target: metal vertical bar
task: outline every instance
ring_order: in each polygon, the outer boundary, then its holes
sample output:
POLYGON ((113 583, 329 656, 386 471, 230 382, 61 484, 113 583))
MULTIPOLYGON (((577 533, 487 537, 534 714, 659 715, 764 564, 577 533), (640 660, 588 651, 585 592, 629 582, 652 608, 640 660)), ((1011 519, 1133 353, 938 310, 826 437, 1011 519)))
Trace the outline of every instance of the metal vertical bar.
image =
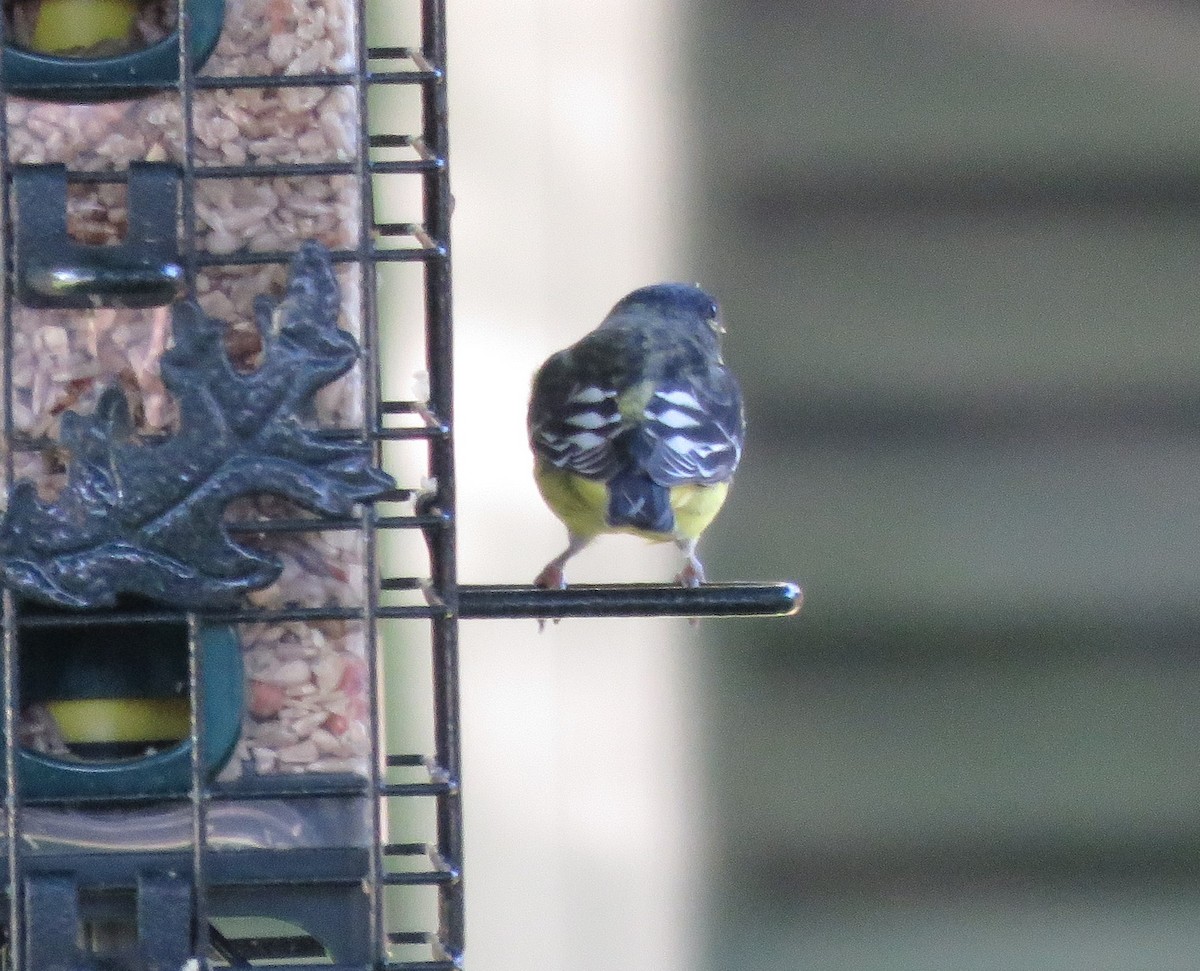
MULTIPOLYGON (((381 965, 386 961, 387 940, 385 918, 383 845, 387 842, 383 766, 386 744, 382 713, 382 660, 379 648, 378 614, 380 577, 374 505, 364 505, 361 518, 364 565, 364 613, 363 632, 367 666, 369 695, 368 728, 372 744, 372 756, 368 765, 371 800, 371 838, 368 856, 370 899, 368 938, 371 957, 381 965)), ((355 171, 359 193, 359 229, 356 247, 360 289, 361 346, 363 350, 362 399, 363 421, 373 447, 375 463, 381 465, 381 443, 375 433, 382 423, 379 405, 380 393, 379 329, 377 291, 378 282, 374 253, 374 197, 369 155, 370 124, 368 97, 370 81, 366 19, 366 0, 357 3, 355 92, 359 123, 355 171)))
MULTIPOLYGON (((205 964, 209 949, 209 921, 206 878, 207 788, 204 746, 205 739, 203 658, 200 647, 199 621, 194 613, 187 616, 188 665, 190 710, 189 729, 191 759, 189 797, 191 812, 192 858, 193 951, 205 964)), ((177 88, 180 101, 182 140, 180 204, 181 255, 188 296, 195 298, 197 284, 195 188, 194 69, 191 34, 192 28, 188 0, 176 0, 178 15, 179 59, 177 88)))
POLYGON ((205 739, 204 701, 205 695, 203 663, 198 618, 193 614, 188 614, 188 665, 190 709, 189 730, 191 749, 191 781, 189 793, 192 816, 192 902, 195 914, 194 929, 194 954, 207 955, 209 949, 206 874, 207 790, 204 743, 205 739))
POLYGON ((193 106, 195 89, 194 76, 194 62, 191 46, 191 23, 187 0, 176 0, 177 7, 179 43, 179 62, 177 88, 180 97, 182 148, 181 168, 180 211, 182 237, 180 241, 180 256, 185 272, 185 284, 188 297, 194 297, 196 290, 197 259, 196 248, 195 204, 194 200, 196 179, 195 162, 195 138, 193 106))
POLYGON ((435 591, 448 608, 446 614, 432 621, 435 724, 435 756, 439 767, 451 784, 447 792, 437 797, 438 852, 460 876, 440 886, 440 937, 451 959, 460 958, 465 944, 462 870, 463 862, 458 635, 458 598, 456 564, 455 483, 453 420, 453 356, 451 318, 450 225, 451 200, 448 165, 448 132, 446 7, 444 0, 422 0, 422 53, 434 69, 434 77, 421 83, 423 140, 438 164, 423 174, 425 228, 440 252, 425 262, 426 286, 426 333, 431 409, 448 430, 447 435, 429 440, 430 470, 437 483, 437 501, 446 520, 432 535, 432 580, 435 591))
MULTIPOLYGON (((22 908, 22 871, 20 856, 20 792, 18 773, 16 732, 18 695, 17 626, 15 598, 7 587, 2 593, 4 626, 3 688, 4 708, 3 714, 6 824, 5 833, 7 855, 8 915, 8 944, 10 960, 15 968, 19 968, 25 947, 22 908)), ((7 473, 12 476, 11 446, 5 445, 7 473)), ((6 407, 6 427, 11 431, 10 409, 6 407)), ((11 328, 6 326, 6 338, 11 337, 11 328)), ((5 312, 6 323, 11 323, 10 313, 5 312)), ((6 379, 11 369, 5 365, 6 379)), ((8 349, 12 346, 10 340, 5 342, 8 349)))
MULTIPOLYGON (((8 895, 8 952, 11 964, 18 965, 24 952, 24 924, 22 912, 21 820, 17 754, 17 713, 19 701, 19 672, 16 604, 11 591, 6 588, 0 598, 3 626, 3 665, 2 678, 4 709, 2 715, 3 745, 6 864, 8 895)), ((0 363, 0 406, 3 410, 3 483, 6 490, 11 488, 14 473, 12 400, 13 318, 13 249, 15 237, 11 206, 7 87, 4 72, 0 70, 0 223, 0 244, 3 248, 4 278, 0 298, 3 304, 2 325, 3 359, 0 363)), ((5 18, 0 17, 0 51, 7 42, 5 18)))

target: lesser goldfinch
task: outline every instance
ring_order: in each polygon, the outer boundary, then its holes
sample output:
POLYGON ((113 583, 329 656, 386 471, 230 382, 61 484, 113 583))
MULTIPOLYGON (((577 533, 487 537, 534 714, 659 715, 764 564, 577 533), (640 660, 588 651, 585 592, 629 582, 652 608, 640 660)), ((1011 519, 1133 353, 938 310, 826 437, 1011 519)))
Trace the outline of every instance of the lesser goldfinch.
POLYGON ((544 500, 568 529, 568 546, 541 571, 534 584, 547 588, 563 588, 565 563, 602 533, 631 533, 656 541, 675 541, 686 559, 676 581, 686 586, 699 586, 706 577, 697 552, 697 541, 721 508, 741 456, 746 426, 740 385, 722 360, 720 313, 716 301, 695 284, 666 283, 640 288, 620 300, 598 327, 574 345, 551 356, 534 376, 527 422, 529 439, 535 458, 535 479, 544 500))

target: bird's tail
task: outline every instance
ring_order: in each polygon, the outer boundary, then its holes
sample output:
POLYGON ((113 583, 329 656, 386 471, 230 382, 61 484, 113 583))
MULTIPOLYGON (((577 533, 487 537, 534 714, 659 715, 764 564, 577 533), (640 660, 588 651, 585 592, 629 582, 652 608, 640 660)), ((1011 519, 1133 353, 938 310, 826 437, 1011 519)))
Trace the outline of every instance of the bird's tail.
POLYGON ((609 499, 606 520, 614 528, 631 528, 656 533, 670 534, 674 531, 675 521, 668 488, 655 483, 643 474, 632 472, 622 472, 609 481, 609 499))

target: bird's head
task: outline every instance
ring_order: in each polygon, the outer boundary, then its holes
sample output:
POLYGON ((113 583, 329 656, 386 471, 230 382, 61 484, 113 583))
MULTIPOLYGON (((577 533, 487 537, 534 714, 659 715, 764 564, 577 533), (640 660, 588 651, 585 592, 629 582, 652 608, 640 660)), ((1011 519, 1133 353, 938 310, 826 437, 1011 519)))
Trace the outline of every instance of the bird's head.
POLYGON ((725 331, 720 321, 719 308, 715 299, 697 285, 686 283, 661 283, 640 288, 623 297, 611 310, 601 326, 662 326, 677 331, 682 338, 695 340, 719 354, 721 336, 725 331))

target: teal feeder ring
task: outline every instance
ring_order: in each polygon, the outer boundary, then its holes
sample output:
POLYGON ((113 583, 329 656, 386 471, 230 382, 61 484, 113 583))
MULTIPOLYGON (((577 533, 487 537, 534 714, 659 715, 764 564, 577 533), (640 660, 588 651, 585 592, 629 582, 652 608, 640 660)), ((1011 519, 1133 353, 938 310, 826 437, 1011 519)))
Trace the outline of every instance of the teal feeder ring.
MULTIPOLYGON (((138 50, 110 57, 82 58, 43 54, 8 44, 3 49, 3 69, 7 91, 48 100, 60 100, 84 103, 139 97, 148 90, 166 88, 178 82, 180 33, 178 28, 161 41, 138 50)), ((225 10, 224 0, 190 0, 186 8, 191 21, 190 35, 193 63, 198 70, 213 52, 220 38, 225 10)))
MULTIPOLYGON (((100 761, 63 757, 20 747, 16 752, 20 787, 23 797, 32 801, 59 800, 153 798, 186 794, 192 786, 192 744, 187 737, 150 754, 100 761)), ((204 676, 203 711, 205 778, 215 775, 232 754, 240 735, 244 693, 244 679, 241 646, 233 628, 226 625, 201 626, 199 637, 199 663, 204 676)), ((66 694, 73 698, 110 698, 135 690, 144 695, 146 686, 130 688, 130 680, 144 680, 145 668, 124 663, 107 669, 101 656, 95 666, 62 666, 62 658, 40 652, 23 657, 22 683, 31 685, 23 704, 33 700, 53 682, 53 696, 66 694)), ((69 625, 59 628, 40 628, 39 634, 80 629, 100 642, 107 625, 92 627, 69 625)), ((165 667, 146 676, 152 681, 173 665, 176 671, 181 660, 186 670, 186 626, 182 624, 184 649, 165 667)), ((94 652, 103 648, 95 642, 85 645, 94 652)))

